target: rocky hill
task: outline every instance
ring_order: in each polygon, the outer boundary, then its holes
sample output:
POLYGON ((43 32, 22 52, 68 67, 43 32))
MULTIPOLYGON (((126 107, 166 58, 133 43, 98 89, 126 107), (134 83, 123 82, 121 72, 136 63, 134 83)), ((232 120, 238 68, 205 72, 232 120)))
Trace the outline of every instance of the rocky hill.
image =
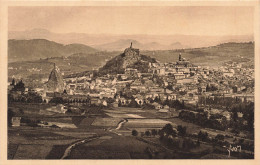
POLYGON ((47 88, 47 90, 51 91, 62 92, 63 92, 64 84, 62 75, 59 68, 54 64, 54 67, 49 76, 49 78, 46 84, 45 84, 47 88))
POLYGON ((97 52, 97 50, 91 47, 81 44, 73 44, 65 45, 44 39, 34 39, 30 40, 9 40, 8 43, 8 60, 9 62, 22 61, 26 61, 37 60, 41 58, 59 57, 64 56, 68 56, 77 53, 82 53, 89 54, 97 52))
POLYGON ((132 45, 130 47, 125 49, 125 51, 121 54, 108 61, 104 66, 99 69, 98 73, 99 75, 112 74, 120 74, 124 73, 125 69, 129 67, 137 69, 141 72, 147 72, 148 70, 149 62, 154 63, 157 61, 155 59, 145 55, 141 55, 138 49, 133 48, 132 45))

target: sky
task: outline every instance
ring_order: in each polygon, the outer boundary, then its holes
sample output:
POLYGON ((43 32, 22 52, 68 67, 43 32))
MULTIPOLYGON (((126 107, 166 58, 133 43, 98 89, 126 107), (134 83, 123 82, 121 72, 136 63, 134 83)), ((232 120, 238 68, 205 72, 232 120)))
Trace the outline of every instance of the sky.
POLYGON ((253 22, 254 11, 252 7, 234 7, 221 6, 211 7, 197 7, 173 6, 169 7, 165 6, 160 7, 136 6, 127 7, 113 6, 74 7, 63 6, 65 7, 9 7, 8 12, 8 25, 9 31, 22 31, 37 28, 45 29, 57 33, 72 33, 70 32, 93 34, 127 34, 131 35, 136 34, 159 35, 172 35, 176 34, 193 35, 212 35, 216 36, 225 35, 252 35, 254 27, 253 22))

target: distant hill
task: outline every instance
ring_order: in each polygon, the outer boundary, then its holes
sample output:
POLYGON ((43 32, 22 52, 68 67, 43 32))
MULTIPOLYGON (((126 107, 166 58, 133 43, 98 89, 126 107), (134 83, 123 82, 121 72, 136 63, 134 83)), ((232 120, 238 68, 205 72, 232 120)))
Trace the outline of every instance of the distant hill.
POLYGON ((171 49, 179 49, 188 48, 188 46, 185 46, 183 45, 179 42, 175 42, 169 45, 170 50, 171 49))
POLYGON ((214 46, 198 48, 179 49, 173 50, 150 51, 144 51, 141 53, 145 54, 162 62, 174 62, 178 60, 178 55, 181 53, 183 57, 187 59, 191 62, 197 65, 212 66, 220 66, 225 62, 229 61, 240 62, 249 62, 254 63, 254 42, 237 43, 233 42, 227 42, 229 43, 224 43, 214 46))
POLYGON ((31 29, 33 30, 19 31, 8 31, 8 38, 11 39, 23 40, 26 39, 45 39, 64 44, 79 43, 91 46, 92 47, 104 50, 118 50, 123 51, 129 43, 127 40, 138 41, 135 46, 142 50, 168 50, 186 48, 191 48, 206 47, 216 45, 227 42, 247 42, 255 40, 253 35, 232 35, 218 36, 196 35, 186 35, 182 34, 164 35, 151 35, 143 34, 129 35, 121 34, 123 35, 109 34, 98 34, 76 33, 57 33, 51 32, 45 29, 31 29))
POLYGON ((95 48, 102 50, 111 51, 115 50, 118 51, 122 51, 127 47, 130 45, 128 44, 132 42, 134 46, 139 48, 141 50, 166 50, 179 49, 186 48, 188 47, 183 45, 179 42, 176 42, 169 45, 164 45, 157 42, 151 42, 145 43, 145 44, 140 42, 136 40, 130 39, 121 39, 114 42, 104 44, 95 46, 95 48))
POLYGON ((65 45, 51 41, 44 39, 34 39, 30 40, 9 40, 8 43, 8 60, 9 62, 22 61, 26 61, 37 60, 41 58, 59 57, 64 56, 68 56, 77 53, 82 53, 89 54, 97 52, 97 50, 89 46, 88 46, 81 44, 73 44, 65 45))

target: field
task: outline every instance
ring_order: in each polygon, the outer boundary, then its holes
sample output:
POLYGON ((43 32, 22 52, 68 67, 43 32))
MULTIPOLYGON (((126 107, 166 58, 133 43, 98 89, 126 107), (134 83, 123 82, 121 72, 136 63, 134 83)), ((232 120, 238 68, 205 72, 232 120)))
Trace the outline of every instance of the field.
POLYGON ((55 115, 45 115, 41 116, 39 108, 43 110, 49 107, 48 105, 41 104, 29 106, 29 104, 14 104, 8 107, 17 113, 23 111, 23 116, 30 118, 37 118, 43 121, 47 121, 51 124, 59 125, 62 128, 47 128, 23 126, 9 128, 8 133, 8 159, 56 159, 61 157, 67 147, 74 142, 97 134, 102 135, 101 139, 81 145, 71 153, 71 158, 110 158, 148 158, 148 155, 143 152, 148 147, 153 148, 148 144, 146 144, 135 139, 131 134, 132 129, 160 128, 170 121, 159 119, 145 119, 148 117, 156 115, 156 111, 152 110, 147 111, 135 108, 118 108, 107 110, 105 110, 106 116, 100 117, 67 117, 64 114, 56 114, 60 116, 64 115, 63 117, 55 117, 55 115), (128 122, 122 125, 122 127, 118 130, 114 130, 124 118, 128 118, 128 122), (86 150, 86 146, 91 149, 84 152, 81 150, 86 150), (139 147, 129 147, 133 145, 141 146, 139 147), (75 125, 72 123, 78 123, 75 125), (130 148, 127 150, 124 148, 130 148), (32 152, 36 150, 38 152, 32 152), (106 135, 105 138, 102 136, 106 135))
MULTIPOLYGON (((24 126, 8 128, 8 159, 60 159, 68 147, 79 141, 90 138, 94 136, 97 138, 83 143, 74 147, 67 158, 76 159, 144 159, 153 158, 157 159, 168 158, 199 158, 210 152, 213 152, 211 144, 207 144, 201 143, 200 147, 196 147, 189 151, 168 150, 159 140, 159 136, 141 136, 145 131, 155 129, 160 129, 169 123, 175 128, 179 125, 186 126, 188 134, 198 133, 200 130, 208 132, 209 136, 214 138, 217 134, 232 135, 228 132, 220 131, 201 127, 192 123, 185 122, 178 118, 159 114, 157 110, 145 110, 138 108, 128 108, 122 107, 95 111, 91 111, 91 115, 83 116, 76 116, 70 117, 63 114, 49 116, 44 115, 38 119, 40 111, 36 109, 43 109, 49 107, 43 104, 33 105, 29 108, 27 104, 15 104, 8 108, 16 112, 24 110, 23 117, 34 119, 34 118, 49 122, 49 124, 55 124, 60 126, 60 128, 52 128, 24 126), (132 136, 132 130, 137 130, 138 136, 136 137, 132 136), (95 115, 96 114, 104 114, 102 115, 95 115)), ((232 141, 234 138, 224 138, 228 141, 232 141)))
POLYGON ((73 159, 83 159, 81 158, 88 159, 136 159, 140 158, 144 159, 148 159, 150 157, 149 156, 145 151, 148 146, 151 150, 158 151, 163 151, 161 148, 155 147, 140 141, 133 137, 128 137, 111 135, 111 137, 107 137, 106 139, 101 139, 93 141, 75 148, 72 152, 70 157, 68 158, 73 159), (137 147, 132 147, 134 146, 139 146, 137 147))
MULTIPOLYGON (((96 134, 92 132, 87 132, 86 130, 76 129, 58 129, 38 128, 34 128, 22 126, 18 128, 9 128, 8 133, 8 159, 43 159, 47 157, 52 150, 57 148, 57 146, 66 146, 71 143, 80 139, 90 137, 96 134)), ((61 153, 65 152, 63 150, 61 153)))
POLYGON ((110 127, 116 127, 118 123, 123 119, 120 118, 96 118, 92 124, 93 126, 97 126, 110 127))
POLYGON ((167 121, 159 119, 128 119, 128 121, 124 126, 128 128, 161 128, 167 124, 169 123, 173 125, 175 127, 176 127, 174 123, 167 121))

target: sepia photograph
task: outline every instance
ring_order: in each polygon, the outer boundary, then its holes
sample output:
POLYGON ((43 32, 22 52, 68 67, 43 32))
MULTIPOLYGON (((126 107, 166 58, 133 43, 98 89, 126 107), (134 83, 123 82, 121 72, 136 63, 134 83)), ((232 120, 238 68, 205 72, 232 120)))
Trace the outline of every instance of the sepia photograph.
POLYGON ((255 52, 256 46, 255 15, 256 7, 249 5, 141 5, 110 5, 76 5, 72 6, 58 5, 53 6, 43 5, 11 5, 7 7, 7 59, 7 83, 6 89, 7 107, 1 111, 6 112, 7 160, 49 160, 72 159, 80 160, 133 159, 196 159, 200 160, 211 159, 255 159, 255 100, 255 52))

